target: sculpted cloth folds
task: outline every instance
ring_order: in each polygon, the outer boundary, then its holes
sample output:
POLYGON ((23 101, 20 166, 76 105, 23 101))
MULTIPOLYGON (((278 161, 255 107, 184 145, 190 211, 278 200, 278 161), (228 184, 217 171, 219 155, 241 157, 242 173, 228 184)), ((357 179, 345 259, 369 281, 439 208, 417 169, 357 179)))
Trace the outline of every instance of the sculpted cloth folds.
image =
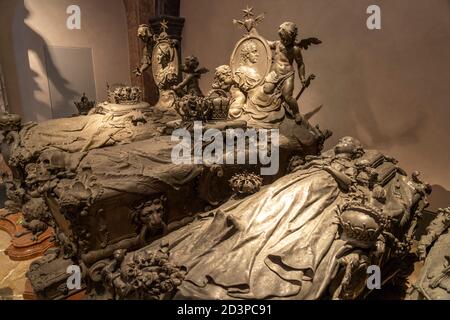
MULTIPOLYGON (((341 166, 341 172, 353 179, 357 173, 353 161, 337 158, 328 163, 327 157, 320 160, 313 161, 300 169, 279 179, 271 185, 264 187, 257 193, 242 200, 224 205, 215 211, 204 214, 195 221, 171 233, 142 250, 155 251, 163 244, 169 246, 170 262, 187 269, 187 274, 183 282, 178 288, 175 298, 202 299, 318 299, 328 294, 327 290, 339 271, 341 260, 356 249, 355 245, 347 238, 341 236, 337 209, 349 201, 348 194, 341 189, 336 179, 322 165, 341 166)), ((416 191, 409 185, 407 176, 397 171, 385 186, 386 194, 385 214, 390 216, 396 224, 401 222, 411 208, 411 196, 416 191)))
MULTIPOLYGON (((269 94, 264 91, 264 85, 255 86, 248 90, 247 98, 240 113, 234 111, 239 118, 247 121, 247 123, 250 127, 254 127, 268 129, 278 128, 285 118, 286 114, 285 107, 285 103, 281 98, 281 89, 287 79, 294 76, 293 71, 281 77, 280 77, 271 72, 265 80, 266 82, 274 85, 274 91, 269 94)), ((233 105, 231 108, 235 108, 233 105)))
MULTIPOLYGON (((335 241, 337 229, 337 219, 334 210, 341 201, 339 188, 330 174, 313 167, 306 171, 300 171, 284 177, 253 196, 227 207, 220 208, 216 212, 170 234, 163 239, 170 244, 171 262, 188 267, 188 273, 176 297, 220 299, 240 298, 249 299, 260 299, 274 297, 282 298, 295 296, 305 299, 320 296, 319 288, 311 288, 302 291, 303 280, 310 280, 318 271, 322 276, 329 273, 322 269, 333 264, 340 251, 345 250, 345 242, 335 241)), ((319 287, 325 279, 313 283, 319 287)), ((160 242, 152 244, 157 246, 160 242)))
POLYGON ((155 137, 151 140, 138 141, 130 144, 92 150, 80 159, 76 154, 69 155, 67 161, 77 168, 78 173, 75 179, 62 179, 56 188, 56 193, 62 195, 75 194, 75 190, 65 190, 76 180, 93 180, 102 189, 101 198, 106 198, 123 193, 132 193, 138 195, 149 195, 164 191, 168 186, 176 190, 202 173, 202 166, 194 164, 173 164, 171 156, 172 149, 178 143, 172 141, 170 136, 155 137))
POLYGON ((36 158, 43 152, 47 150, 58 150, 71 153, 88 151, 94 149, 113 145, 117 143, 123 143, 150 138, 156 135, 156 127, 151 121, 144 125, 136 126, 132 123, 134 112, 120 116, 94 114, 83 116, 69 118, 49 120, 38 124, 34 123, 27 124, 20 132, 20 143, 14 151, 11 158, 28 163, 31 159, 36 158))

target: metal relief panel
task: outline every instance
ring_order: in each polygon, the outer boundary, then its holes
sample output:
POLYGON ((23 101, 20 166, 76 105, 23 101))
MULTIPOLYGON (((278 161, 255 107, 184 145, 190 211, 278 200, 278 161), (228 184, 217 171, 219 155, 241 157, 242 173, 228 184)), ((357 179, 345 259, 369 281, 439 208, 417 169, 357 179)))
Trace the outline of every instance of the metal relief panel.
POLYGON ((59 118, 71 116, 77 114, 77 110, 73 102, 81 97, 84 92, 90 100, 96 100, 96 91, 93 67, 92 48, 86 48, 52 47, 47 47, 45 51, 46 68, 49 85, 51 107, 53 118, 59 118))

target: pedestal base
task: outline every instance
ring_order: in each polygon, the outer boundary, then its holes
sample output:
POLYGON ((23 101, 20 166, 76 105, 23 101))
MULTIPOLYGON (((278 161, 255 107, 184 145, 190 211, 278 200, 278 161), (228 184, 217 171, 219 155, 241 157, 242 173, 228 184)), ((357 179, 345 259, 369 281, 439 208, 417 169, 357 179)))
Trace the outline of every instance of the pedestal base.
POLYGON ((33 290, 32 286, 29 280, 27 280, 25 284, 25 287, 23 295, 23 299, 26 300, 38 300, 36 295, 33 290))
MULTIPOLYGON (((40 300, 34 292, 30 281, 28 279, 25 284, 25 289, 23 295, 23 299, 26 300, 40 300)), ((69 296, 65 299, 63 300, 84 300, 85 296, 85 290, 81 291, 69 296)))
POLYGON ((54 246, 54 242, 52 240, 54 232, 52 228, 48 228, 42 235, 40 235, 36 241, 31 240, 33 234, 27 234, 20 237, 16 237, 16 234, 24 231, 25 230, 20 223, 23 214, 19 213, 3 217, 4 211, 0 209, 0 229, 8 233, 12 238, 10 246, 6 249, 5 253, 12 261, 23 261, 32 259, 41 256, 45 251, 54 246))

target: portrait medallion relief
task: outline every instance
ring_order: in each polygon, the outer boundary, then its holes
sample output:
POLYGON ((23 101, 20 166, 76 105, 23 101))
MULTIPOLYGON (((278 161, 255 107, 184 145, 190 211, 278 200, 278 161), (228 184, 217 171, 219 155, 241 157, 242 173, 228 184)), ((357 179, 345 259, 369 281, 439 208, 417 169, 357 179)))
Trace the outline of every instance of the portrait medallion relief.
POLYGON ((258 35, 249 35, 239 41, 236 45, 231 57, 230 65, 232 70, 233 76, 240 87, 246 91, 251 89, 263 83, 266 76, 270 70, 272 58, 272 53, 266 40, 262 37, 258 35))
POLYGON ((163 41, 154 46, 152 58, 152 69, 156 85, 161 88, 177 80, 179 69, 179 64, 177 52, 173 45, 168 41, 163 41))

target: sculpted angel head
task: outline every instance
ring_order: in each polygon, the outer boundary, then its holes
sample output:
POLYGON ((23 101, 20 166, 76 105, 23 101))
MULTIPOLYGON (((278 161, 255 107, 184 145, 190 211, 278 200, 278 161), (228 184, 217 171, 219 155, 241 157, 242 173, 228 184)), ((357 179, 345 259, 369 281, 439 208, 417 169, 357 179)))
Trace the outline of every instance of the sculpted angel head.
POLYGON ((296 25, 292 22, 285 22, 280 25, 278 32, 279 36, 281 40, 284 45, 292 45, 295 41, 298 34, 298 29, 296 25))
POLYGON ((361 142, 357 139, 352 137, 347 136, 340 139, 336 145, 334 149, 336 155, 341 154, 347 154, 355 158, 361 156, 364 152, 361 142))
POLYGON ((218 66, 215 70, 214 80, 213 81, 212 88, 215 89, 229 90, 230 88, 233 84, 233 77, 231 68, 227 65, 218 66))
POLYGON ((199 67, 199 61, 197 57, 190 55, 192 56, 189 56, 185 57, 185 60, 183 66, 183 70, 193 72, 199 67))
POLYGON ((151 40, 153 38, 153 34, 149 25, 145 24, 141 24, 138 28, 138 36, 143 42, 147 42, 151 40))

